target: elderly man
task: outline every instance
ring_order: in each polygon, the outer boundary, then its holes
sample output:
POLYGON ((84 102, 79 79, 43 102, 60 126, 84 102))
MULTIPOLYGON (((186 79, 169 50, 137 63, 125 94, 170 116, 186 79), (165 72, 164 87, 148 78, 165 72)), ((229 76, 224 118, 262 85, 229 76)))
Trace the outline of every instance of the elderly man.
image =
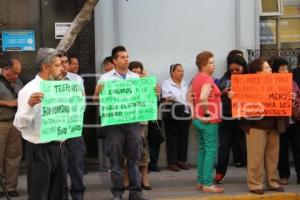
POLYGON ((67 170, 66 149, 63 141, 42 142, 40 137, 41 133, 41 113, 42 115, 41 101, 44 95, 40 89, 40 83, 44 80, 61 80, 62 76, 62 67, 60 58, 58 56, 58 51, 51 48, 40 48, 37 54, 36 63, 39 71, 35 78, 27 84, 24 87, 19 93, 18 104, 18 109, 15 117, 14 124, 22 133, 22 137, 28 142, 26 146, 27 176, 28 196, 28 200, 63 200, 67 170))
MULTIPOLYGON (((18 77, 21 72, 22 67, 20 62, 16 59, 12 59, 4 64, 0 78, 0 173, 5 179, 5 184, 8 190, 8 194, 12 197, 18 196, 18 192, 16 190, 18 179, 19 168, 22 155, 22 144, 21 137, 19 132, 13 125, 13 120, 15 116, 17 105, 17 98, 19 90, 23 87, 23 84, 18 77)), ((0 197, 4 195, 3 192, 0 192, 0 197)))

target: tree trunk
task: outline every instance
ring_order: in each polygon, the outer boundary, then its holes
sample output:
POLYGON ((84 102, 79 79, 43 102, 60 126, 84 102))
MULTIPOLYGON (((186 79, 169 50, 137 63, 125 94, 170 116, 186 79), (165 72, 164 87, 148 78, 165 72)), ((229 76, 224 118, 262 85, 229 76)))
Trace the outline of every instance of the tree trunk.
POLYGON ((69 29, 59 43, 56 48, 57 50, 61 50, 66 52, 73 44, 78 34, 81 30, 84 25, 90 21, 92 17, 93 11, 98 1, 99 0, 86 0, 86 1, 82 9, 78 14, 72 23, 69 29))

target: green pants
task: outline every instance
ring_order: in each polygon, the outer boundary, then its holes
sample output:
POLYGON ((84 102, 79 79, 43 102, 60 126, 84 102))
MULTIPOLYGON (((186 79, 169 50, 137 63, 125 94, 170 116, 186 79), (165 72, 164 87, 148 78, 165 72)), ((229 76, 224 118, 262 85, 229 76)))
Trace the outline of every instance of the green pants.
POLYGON ((197 160, 198 180, 197 178, 198 183, 207 186, 211 186, 213 183, 213 170, 216 158, 217 150, 217 142, 218 128, 218 124, 205 124, 199 120, 197 119, 193 120, 193 124, 195 127, 197 131, 198 141, 198 156, 197 160))

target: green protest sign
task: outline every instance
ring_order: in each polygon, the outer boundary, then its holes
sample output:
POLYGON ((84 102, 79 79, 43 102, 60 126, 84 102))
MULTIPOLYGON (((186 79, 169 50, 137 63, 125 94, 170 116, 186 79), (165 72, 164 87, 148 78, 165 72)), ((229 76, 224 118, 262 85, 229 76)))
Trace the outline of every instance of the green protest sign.
POLYGON ((153 120, 157 120, 157 98, 155 93, 156 81, 156 77, 145 77, 147 78, 135 79, 122 80, 110 81, 104 82, 104 87, 102 91, 99 95, 100 102, 99 106, 101 119, 101 126, 120 124, 153 120))
POLYGON ((41 105, 42 109, 41 130, 41 141, 46 141, 61 140, 81 136, 83 124, 83 116, 85 104, 85 98, 83 92, 83 86, 79 82, 75 81, 42 81, 40 85, 41 91, 44 95, 41 105))

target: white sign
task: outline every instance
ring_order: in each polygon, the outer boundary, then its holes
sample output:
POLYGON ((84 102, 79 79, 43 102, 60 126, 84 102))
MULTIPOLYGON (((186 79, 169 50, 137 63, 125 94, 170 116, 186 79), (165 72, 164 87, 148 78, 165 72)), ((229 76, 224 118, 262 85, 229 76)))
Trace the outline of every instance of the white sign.
POLYGON ((72 23, 55 23, 55 39, 62 39, 70 27, 72 23))

